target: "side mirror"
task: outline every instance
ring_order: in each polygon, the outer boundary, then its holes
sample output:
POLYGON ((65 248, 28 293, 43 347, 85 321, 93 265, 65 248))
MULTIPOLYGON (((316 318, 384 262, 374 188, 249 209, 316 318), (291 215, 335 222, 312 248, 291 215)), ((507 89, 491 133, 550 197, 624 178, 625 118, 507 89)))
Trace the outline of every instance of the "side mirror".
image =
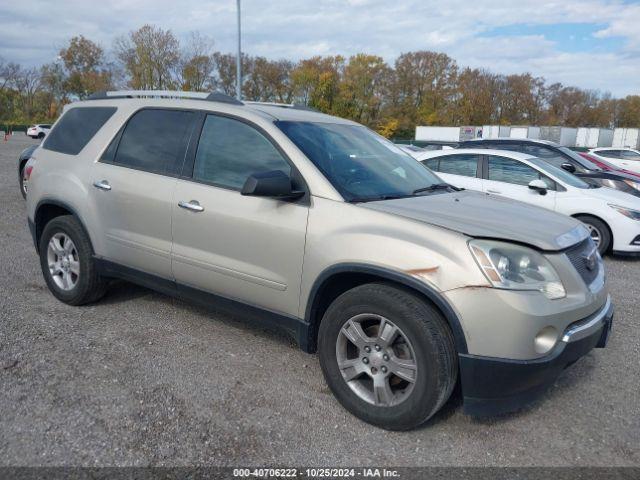
POLYGON ((576 169, 574 165, 570 163, 566 162, 561 165, 562 168, 567 171, 571 173, 575 173, 576 171, 576 169))
POLYGON ((267 197, 282 200, 293 200, 299 198, 304 195, 304 191, 293 191, 292 186, 291 177, 278 169, 273 171, 263 172, 250 175, 245 182, 241 192, 242 195, 247 196, 267 197))
POLYGON ((536 191, 541 195, 546 195, 548 190, 548 188, 547 184, 543 181, 539 179, 535 179, 537 180, 533 180, 528 184, 528 188, 532 190, 536 191))

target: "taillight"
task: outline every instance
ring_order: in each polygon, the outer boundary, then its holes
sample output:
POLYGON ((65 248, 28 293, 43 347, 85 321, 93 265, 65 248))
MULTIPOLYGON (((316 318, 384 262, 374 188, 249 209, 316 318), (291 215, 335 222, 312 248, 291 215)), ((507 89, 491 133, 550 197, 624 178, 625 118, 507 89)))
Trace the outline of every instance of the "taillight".
POLYGON ((34 167, 32 166, 27 166, 24 171, 24 176, 27 181, 29 180, 34 167))

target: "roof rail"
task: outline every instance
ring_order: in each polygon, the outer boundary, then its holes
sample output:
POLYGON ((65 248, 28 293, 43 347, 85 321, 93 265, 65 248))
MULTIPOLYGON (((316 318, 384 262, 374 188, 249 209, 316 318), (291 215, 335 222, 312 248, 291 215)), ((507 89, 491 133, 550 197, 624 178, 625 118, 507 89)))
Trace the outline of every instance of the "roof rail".
POLYGON ((283 108, 288 108, 298 110, 303 110, 307 111, 320 112, 314 108, 306 105, 300 104, 291 103, 291 104, 272 102, 249 101, 245 101, 244 104, 247 105, 256 105, 271 106, 283 108))
POLYGON ((120 91, 105 91, 97 92, 88 97, 87 100, 111 99, 132 98, 158 98, 181 99, 193 99, 218 102, 227 103, 237 105, 242 105, 244 104, 233 97, 219 92, 193 92, 181 91, 159 90, 124 90, 120 91))

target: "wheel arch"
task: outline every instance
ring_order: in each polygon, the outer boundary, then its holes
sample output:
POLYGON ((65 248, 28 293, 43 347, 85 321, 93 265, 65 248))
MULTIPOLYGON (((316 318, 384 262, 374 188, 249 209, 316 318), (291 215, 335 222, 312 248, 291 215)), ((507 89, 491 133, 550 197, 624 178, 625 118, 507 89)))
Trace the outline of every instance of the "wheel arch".
POLYGON ((65 202, 53 199, 43 199, 36 206, 34 218, 34 241, 36 250, 39 254, 39 246, 42 233, 47 223, 59 216, 70 215, 76 218, 80 224, 82 229, 87 236, 93 254, 94 253, 92 241, 88 231, 81 217, 77 214, 76 210, 65 202))
POLYGON ((447 322, 453 334, 457 353, 468 353, 465 335, 458 317, 454 310, 445 298, 437 291, 428 285, 409 275, 390 269, 373 265, 353 263, 344 263, 327 268, 321 273, 312 286, 308 299, 305 311, 305 322, 308 326, 308 333, 303 345, 304 349, 311 353, 316 351, 318 329, 324 313, 333 300, 346 291, 362 284, 383 281, 403 287, 416 293, 437 308, 447 322))
POLYGON ((597 215, 590 213, 575 213, 570 216, 578 220, 580 219, 577 217, 590 217, 600 221, 605 225, 608 230, 611 239, 611 243, 608 250, 612 250, 614 243, 614 235, 610 225, 607 221, 597 215))

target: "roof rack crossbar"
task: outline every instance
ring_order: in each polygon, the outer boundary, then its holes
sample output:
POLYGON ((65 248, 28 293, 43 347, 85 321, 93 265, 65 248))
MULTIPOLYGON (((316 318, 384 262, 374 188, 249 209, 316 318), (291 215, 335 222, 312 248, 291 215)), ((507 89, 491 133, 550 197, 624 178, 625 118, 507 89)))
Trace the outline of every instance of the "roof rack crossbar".
POLYGON ((226 103, 237 105, 242 105, 244 104, 233 97, 219 92, 193 92, 181 91, 159 90, 123 90, 119 91, 105 91, 97 92, 88 97, 88 100, 110 99, 133 98, 158 98, 181 99, 191 99, 211 101, 226 103))

